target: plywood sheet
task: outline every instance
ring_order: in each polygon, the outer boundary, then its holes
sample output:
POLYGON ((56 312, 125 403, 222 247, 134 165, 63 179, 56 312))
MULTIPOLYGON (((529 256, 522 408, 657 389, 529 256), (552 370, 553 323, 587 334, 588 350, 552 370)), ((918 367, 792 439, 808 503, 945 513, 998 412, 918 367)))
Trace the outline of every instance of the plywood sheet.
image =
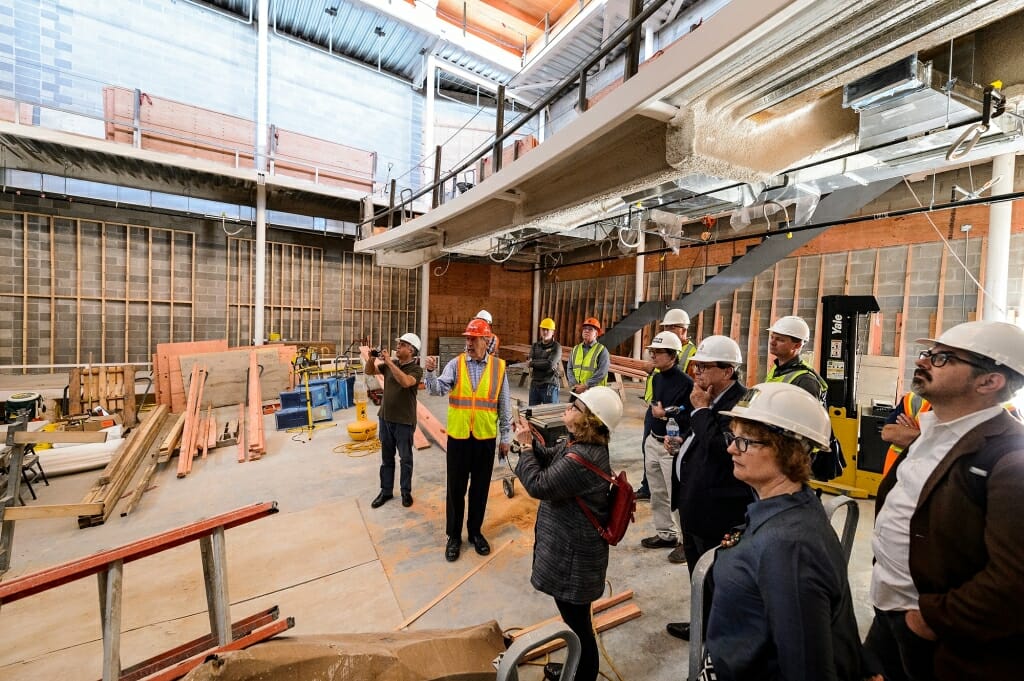
POLYGON ((246 380, 250 353, 255 351, 258 364, 263 366, 260 382, 262 395, 267 399, 273 399, 281 392, 289 389, 291 364, 283 360, 282 356, 294 356, 295 346, 280 346, 273 348, 225 350, 220 352, 185 355, 178 357, 181 375, 190 375, 192 367, 197 364, 206 367, 208 373, 204 390, 202 407, 212 406, 217 407, 237 404, 245 400, 247 389, 246 380))

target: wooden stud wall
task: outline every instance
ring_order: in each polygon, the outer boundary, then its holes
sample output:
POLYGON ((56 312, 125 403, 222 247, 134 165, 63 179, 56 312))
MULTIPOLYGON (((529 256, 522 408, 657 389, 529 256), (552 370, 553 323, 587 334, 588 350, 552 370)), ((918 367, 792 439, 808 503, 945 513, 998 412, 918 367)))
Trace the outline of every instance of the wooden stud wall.
MULTIPOLYGON (((323 316, 324 286, 324 249, 287 243, 266 242, 265 301, 265 328, 267 334, 278 333, 285 340, 324 341, 323 316)), ((255 240, 229 237, 227 242, 226 269, 228 337, 235 346, 248 345, 252 343, 255 240)))
POLYGON ((351 343, 363 339, 373 346, 393 347, 393 339, 408 331, 419 334, 420 270, 383 267, 375 266, 372 256, 351 253, 343 253, 339 285, 341 292, 341 343, 337 349, 342 353, 351 343))
POLYGON ((11 245, 0 261, 4 273, 0 280, 0 318, 8 317, 11 334, 8 341, 0 343, 0 364, 34 365, 149 362, 152 348, 159 342, 194 340, 196 303, 194 282, 195 236, 190 232, 155 227, 73 219, 31 213, 0 211, 0 243, 11 245))

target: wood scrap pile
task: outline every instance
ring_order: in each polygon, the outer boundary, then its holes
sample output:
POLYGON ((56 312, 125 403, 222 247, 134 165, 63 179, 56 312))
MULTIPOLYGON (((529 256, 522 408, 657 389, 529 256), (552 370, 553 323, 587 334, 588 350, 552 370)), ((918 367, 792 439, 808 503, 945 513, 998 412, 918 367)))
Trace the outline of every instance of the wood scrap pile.
POLYGON ((75 415, 89 413, 98 406, 109 413, 118 412, 122 414, 123 425, 127 428, 135 427, 136 422, 135 367, 131 365, 90 367, 75 367, 69 370, 68 415, 75 415))
POLYGON ((162 427, 168 411, 166 405, 159 405, 131 432, 106 468, 101 473, 95 485, 83 499, 82 504, 102 504, 102 512, 78 516, 79 527, 87 527, 102 524, 109 518, 122 495, 148 453, 162 427))
MULTIPOLYGON (((593 615, 593 624, 596 632, 600 633, 614 627, 637 618, 643 613, 633 600, 634 593, 631 589, 621 593, 594 602, 592 611, 593 615)), ((521 663, 542 657, 565 646, 565 642, 559 639, 551 641, 532 650, 522 658, 521 663)), ((554 617, 513 632, 511 636, 514 640, 528 633, 557 621, 561 621, 561 617, 554 617)))

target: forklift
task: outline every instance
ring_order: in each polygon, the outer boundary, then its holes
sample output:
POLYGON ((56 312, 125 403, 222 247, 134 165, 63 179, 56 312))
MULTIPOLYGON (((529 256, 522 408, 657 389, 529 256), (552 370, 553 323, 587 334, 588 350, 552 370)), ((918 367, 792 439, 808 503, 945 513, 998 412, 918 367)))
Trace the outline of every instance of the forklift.
MULTIPOLYGON (((874 296, 831 295, 822 297, 822 337, 818 372, 827 384, 827 405, 833 433, 840 443, 847 464, 841 475, 830 482, 811 481, 812 486, 830 493, 842 494, 852 498, 864 498, 877 495, 886 448, 878 433, 880 427, 872 427, 867 435, 862 434, 856 398, 858 323, 860 316, 879 311, 879 306, 874 296)), ((874 426, 874 420, 868 419, 868 426, 874 426)))

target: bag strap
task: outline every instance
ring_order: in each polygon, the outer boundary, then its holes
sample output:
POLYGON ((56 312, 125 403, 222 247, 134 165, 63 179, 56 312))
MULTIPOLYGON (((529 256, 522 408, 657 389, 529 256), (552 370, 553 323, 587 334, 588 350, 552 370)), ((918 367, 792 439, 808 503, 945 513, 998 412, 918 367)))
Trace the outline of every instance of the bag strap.
MULTIPOLYGON (((573 452, 567 452, 565 456, 587 468, 609 482, 610 484, 615 485, 614 479, 592 463, 584 458, 573 452)), ((589 507, 579 496, 575 496, 575 500, 585 515, 601 536, 605 538, 606 529, 600 523, 593 512, 589 507)))
POLYGON ((617 484, 614 478, 606 473, 598 467, 588 460, 573 452, 567 452, 565 456, 584 466, 611 484, 615 485, 617 484))

